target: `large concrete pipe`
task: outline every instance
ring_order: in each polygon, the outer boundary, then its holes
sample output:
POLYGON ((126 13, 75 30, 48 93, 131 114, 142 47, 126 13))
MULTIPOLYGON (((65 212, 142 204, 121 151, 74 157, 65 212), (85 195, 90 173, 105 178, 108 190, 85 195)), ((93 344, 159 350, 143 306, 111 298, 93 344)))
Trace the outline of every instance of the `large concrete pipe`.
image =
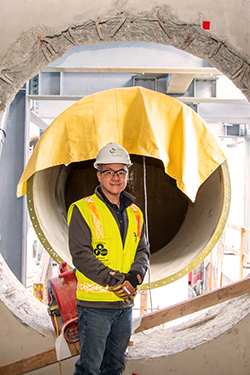
MULTIPOLYGON (((68 235, 66 218, 69 205, 77 199, 92 194, 97 183, 96 172, 93 167, 93 161, 100 147, 111 141, 116 141, 125 147, 130 152, 133 165, 130 170, 130 175, 127 191, 137 197, 136 203, 142 208, 148 220, 149 238, 151 245, 151 287, 153 288, 170 283, 184 276, 196 267, 211 251, 220 237, 227 219, 230 202, 230 178, 226 160, 218 140, 212 134, 199 116, 186 106, 176 100, 161 94, 140 88, 109 90, 108 91, 92 95, 75 104, 58 117, 42 136, 35 149, 18 186, 18 195, 27 192, 28 209, 34 228, 43 246, 59 264, 64 260, 73 267, 68 248, 68 235)), ((141 289, 149 287, 147 279, 141 289)))

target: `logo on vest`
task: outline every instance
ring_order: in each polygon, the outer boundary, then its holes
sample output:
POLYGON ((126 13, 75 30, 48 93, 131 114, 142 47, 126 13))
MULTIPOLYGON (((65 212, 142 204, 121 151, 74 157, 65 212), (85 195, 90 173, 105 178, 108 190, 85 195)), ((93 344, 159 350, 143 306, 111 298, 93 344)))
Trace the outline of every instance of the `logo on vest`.
POLYGON ((100 244, 97 244, 95 249, 94 250, 94 254, 97 256, 106 256, 108 253, 108 251, 105 247, 104 249, 104 245, 102 243, 98 243, 100 244))

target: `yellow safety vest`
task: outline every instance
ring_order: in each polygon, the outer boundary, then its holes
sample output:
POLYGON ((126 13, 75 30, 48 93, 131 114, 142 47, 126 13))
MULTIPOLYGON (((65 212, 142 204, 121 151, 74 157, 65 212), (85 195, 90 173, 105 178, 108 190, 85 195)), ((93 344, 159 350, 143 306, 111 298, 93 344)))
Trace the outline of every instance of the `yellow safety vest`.
MULTIPOLYGON (((127 273, 130 269, 135 257, 136 251, 140 240, 143 221, 143 215, 141 211, 137 206, 133 204, 127 208, 128 222, 128 228, 124 246, 123 245, 119 229, 114 217, 105 203, 95 195, 90 196, 73 203, 68 210, 68 225, 70 222, 74 206, 77 206, 91 230, 93 251, 95 256, 106 266, 112 269, 121 272, 127 273)), ((76 295, 78 300, 108 302, 122 301, 112 292, 108 291, 108 286, 104 287, 94 282, 77 270, 76 275, 78 281, 77 286, 77 291, 76 295)))

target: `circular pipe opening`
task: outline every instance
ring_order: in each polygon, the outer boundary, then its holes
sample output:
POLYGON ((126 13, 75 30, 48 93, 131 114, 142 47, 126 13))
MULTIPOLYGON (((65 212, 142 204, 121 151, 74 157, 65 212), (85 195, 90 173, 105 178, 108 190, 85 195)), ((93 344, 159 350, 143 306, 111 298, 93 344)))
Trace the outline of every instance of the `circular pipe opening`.
MULTIPOLYGON (((155 288, 172 282, 182 277, 196 267, 209 253, 215 245, 223 231, 228 216, 230 196, 230 184, 228 168, 226 162, 219 166, 207 180, 201 185, 194 204, 176 187, 175 180, 165 174, 162 161, 154 158, 146 157, 146 181, 144 181, 143 156, 131 155, 133 165, 130 170, 129 182, 126 190, 137 197, 136 203, 144 212, 145 206, 144 183, 146 183, 147 191, 149 239, 151 246, 151 287, 155 288)), ((92 160, 85 161, 52 167, 35 173, 28 181, 27 201, 31 219, 35 230, 44 247, 58 264, 65 261, 73 267, 68 247, 67 210, 71 202, 92 194, 98 182, 92 160)), ((148 288, 147 279, 141 289, 148 288)))

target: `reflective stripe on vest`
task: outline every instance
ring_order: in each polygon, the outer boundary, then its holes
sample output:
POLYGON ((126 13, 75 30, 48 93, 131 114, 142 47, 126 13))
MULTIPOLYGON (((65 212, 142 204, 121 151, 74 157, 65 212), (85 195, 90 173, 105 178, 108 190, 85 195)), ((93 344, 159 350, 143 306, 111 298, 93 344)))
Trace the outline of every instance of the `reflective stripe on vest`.
POLYGON ((92 198, 90 197, 83 198, 88 204, 92 219, 94 225, 95 237, 98 239, 104 238, 103 228, 96 206, 92 198))
POLYGON ((77 288, 79 291, 88 292, 92 292, 105 293, 109 292, 108 287, 104 287, 96 283, 92 283, 82 282, 83 283, 78 282, 77 284, 77 288))
MULTIPOLYGON (((92 198, 91 197, 87 197, 83 199, 88 203, 88 205, 91 215, 92 220, 94 225, 95 237, 98 239, 104 238, 103 228, 97 209, 95 204, 92 198)), ((108 287, 104 287, 96 283, 90 283, 82 282, 84 283, 78 282, 77 285, 77 290, 85 292, 92 292, 105 293, 109 292, 108 287)))
POLYGON ((140 214, 138 208, 133 204, 132 203, 131 207, 135 215, 137 223, 137 237, 139 237, 140 239, 142 228, 142 223, 140 214))

